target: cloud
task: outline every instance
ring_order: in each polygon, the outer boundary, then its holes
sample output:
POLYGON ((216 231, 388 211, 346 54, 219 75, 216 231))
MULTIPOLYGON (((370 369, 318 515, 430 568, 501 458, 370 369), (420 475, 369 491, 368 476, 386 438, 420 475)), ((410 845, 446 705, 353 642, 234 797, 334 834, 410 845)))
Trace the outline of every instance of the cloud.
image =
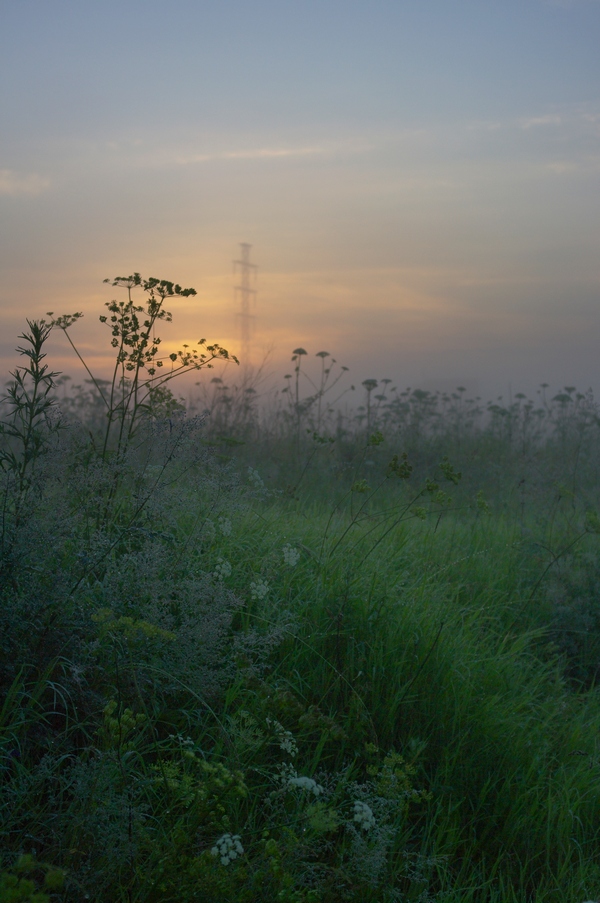
MULTIPOLYGON (((517 129, 526 130, 541 128, 552 126, 572 130, 577 126, 594 126, 600 124, 600 110, 597 103, 588 103, 563 104, 558 109, 555 105, 551 112, 540 111, 533 115, 521 115, 520 117, 501 120, 475 120, 465 123, 464 127, 470 132, 491 132, 517 129)), ((596 1, 600 4, 600 0, 596 1)))
POLYGON ((577 163, 570 161, 558 161, 546 164, 546 169, 557 175, 579 171, 580 167, 577 163))
POLYGON ((253 159, 274 158, 296 156, 303 156, 328 153, 323 147, 305 147, 303 148, 268 148, 253 150, 229 152, 222 155, 224 159, 253 159))
POLYGON ((519 120, 519 124, 522 129, 529 129, 543 126, 556 125, 561 125, 562 121, 560 116, 555 114, 542 115, 542 116, 526 118, 519 120))
POLYGON ((176 162, 182 165, 220 160, 257 160, 322 155, 332 153, 331 149, 320 146, 288 148, 283 147, 249 149, 234 151, 226 151, 213 154, 206 154, 179 156, 176 162))
POLYGON ((0 169, 0 196, 38 196, 50 188, 50 181, 36 173, 32 173, 23 175, 8 169, 0 169))

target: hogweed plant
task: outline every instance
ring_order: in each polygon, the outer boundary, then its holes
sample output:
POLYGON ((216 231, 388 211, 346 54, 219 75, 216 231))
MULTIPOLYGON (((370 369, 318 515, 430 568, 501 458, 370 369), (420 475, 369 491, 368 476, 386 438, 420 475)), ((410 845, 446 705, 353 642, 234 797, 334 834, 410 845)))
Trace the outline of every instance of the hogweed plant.
MULTIPOLYGON (((98 397, 103 405, 105 421, 99 436, 90 431, 90 441, 99 466, 110 464, 109 485, 102 490, 102 504, 98 507, 97 526, 121 516, 124 498, 123 491, 128 476, 132 476, 131 452, 135 451, 132 442, 135 436, 138 449, 152 441, 151 433, 154 425, 169 418, 172 437, 193 431, 193 423, 184 424, 185 411, 172 394, 170 386, 173 380, 188 373, 212 368, 216 361, 239 363, 237 359, 219 344, 206 345, 206 339, 200 339, 195 347, 186 344, 177 352, 161 355, 161 337, 157 333, 158 326, 172 322, 172 315, 165 305, 169 299, 190 297, 196 294, 194 288, 182 288, 179 284, 155 278, 144 279, 138 272, 130 276, 103 281, 126 292, 126 300, 106 302, 107 313, 99 317, 100 322, 110 328, 112 348, 115 356, 111 379, 103 381, 94 374, 72 338, 71 329, 83 314, 77 313, 52 317, 49 327, 61 330, 88 374, 98 397), (173 431, 173 421, 179 425, 173 431)), ((174 440, 170 457, 157 468, 145 468, 146 476, 152 475, 145 497, 135 489, 135 474, 129 496, 134 502, 132 520, 136 520, 162 479, 168 465, 179 452, 174 440)), ((202 418, 194 419, 201 426, 202 418)))
POLYGON ((143 415, 152 415, 157 405, 168 397, 169 383, 175 378, 190 372, 212 367, 215 360, 238 362, 237 358, 218 344, 207 345, 204 338, 199 340, 195 349, 185 343, 179 351, 160 356, 161 337, 156 334, 157 325, 172 322, 172 314, 164 307, 167 299, 197 295, 195 289, 182 287, 170 281, 153 278, 143 279, 138 272, 130 276, 103 280, 111 286, 126 290, 127 300, 106 302, 108 313, 99 317, 100 322, 108 326, 111 332, 111 345, 116 354, 112 377, 108 385, 96 378, 71 337, 70 329, 83 315, 79 313, 62 315, 52 319, 51 326, 61 329, 89 376, 104 404, 106 417, 106 423, 100 449, 102 459, 110 452, 121 453, 135 433, 143 415), (142 303, 135 303, 133 292, 139 288, 147 296, 142 303))
POLYGON ((321 430, 326 413, 330 413, 333 408, 346 393, 354 388, 346 389, 333 402, 325 399, 348 371, 348 367, 342 366, 335 372, 336 361, 326 350, 315 353, 321 362, 319 376, 314 380, 302 365, 303 358, 309 354, 302 346, 293 351, 291 361, 295 364, 294 375, 288 374, 284 377, 287 383, 282 392, 287 394, 290 415, 295 425, 296 443, 299 447, 303 420, 312 415, 313 428, 317 433, 321 430), (302 384, 307 381, 311 390, 307 396, 302 396, 302 384))

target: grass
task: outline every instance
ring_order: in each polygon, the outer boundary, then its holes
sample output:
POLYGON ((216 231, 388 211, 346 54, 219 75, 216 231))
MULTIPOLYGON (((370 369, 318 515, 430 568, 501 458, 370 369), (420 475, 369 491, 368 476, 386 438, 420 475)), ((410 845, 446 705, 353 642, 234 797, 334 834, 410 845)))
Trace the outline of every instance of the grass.
MULTIPOLYGON (((133 353, 126 306, 117 306, 122 344, 135 361, 135 383, 92 381, 86 392, 103 392, 110 409, 97 420, 72 416, 86 408, 81 395, 61 400, 62 419, 56 414, 56 375, 43 368, 44 344, 52 328, 72 328, 71 318, 31 326, 22 337, 24 361, 4 402, 0 667, 0 901, 228 901, 303 903, 415 901, 429 903, 576 903, 600 898, 599 638, 597 477, 598 421, 593 400, 570 389, 537 408, 522 398, 504 407, 429 393, 375 394, 376 380, 367 381, 365 410, 340 417, 326 403, 332 381, 323 352, 309 396, 300 394, 307 361, 296 351, 289 393, 265 415, 257 403, 217 382, 214 419, 183 417, 180 404, 133 353)), ((112 282, 128 291, 174 284, 131 279, 112 282)), ((147 364, 157 373, 158 344, 153 337, 147 364)))

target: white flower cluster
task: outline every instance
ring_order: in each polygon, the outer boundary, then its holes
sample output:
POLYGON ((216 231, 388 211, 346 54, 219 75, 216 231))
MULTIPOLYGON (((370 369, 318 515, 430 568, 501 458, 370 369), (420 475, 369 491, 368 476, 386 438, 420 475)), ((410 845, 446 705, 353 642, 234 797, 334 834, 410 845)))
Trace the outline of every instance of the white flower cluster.
POLYGON ((298 750, 297 744, 291 732, 287 731, 279 722, 270 718, 267 718, 267 724, 273 727, 275 733, 278 741, 280 749, 286 752, 293 757, 297 754, 298 750))
POLYGON ((291 763, 281 763, 276 767, 278 767, 279 773, 278 780, 283 784, 287 786, 290 779, 298 776, 296 771, 291 763))
POLYGON ((221 864, 225 866, 235 859, 239 856, 243 855, 244 851, 243 847, 240 841, 240 835, 233 835, 228 833, 221 836, 216 842, 215 846, 212 848, 211 853, 214 857, 220 857, 221 864))
POLYGON ((252 599, 256 601, 261 601, 266 598, 269 590, 268 584, 261 577, 256 581, 252 581, 250 584, 250 594, 252 599))
POLYGON ((318 796, 323 792, 323 787, 311 778, 304 776, 298 776, 296 777, 292 777, 288 779, 288 786, 300 788, 300 789, 318 796))
POLYGON ((218 557, 213 576, 217 579, 221 581, 231 576, 232 570, 232 566, 228 561, 218 557))
POLYGON ((311 778, 304 776, 299 776, 291 763, 282 763, 278 766, 279 772, 279 776, 278 780, 283 784, 284 788, 298 788, 318 796, 323 792, 323 787, 311 778))
POLYGON ((355 801, 354 806, 354 820, 363 830, 367 831, 376 826, 375 817, 370 807, 365 803, 361 801, 355 801))
POLYGON ((247 471, 248 475, 248 479, 251 484, 257 489, 262 490, 265 488, 264 483, 260 475, 256 470, 249 466, 247 471))
POLYGON ((295 740, 293 736, 290 732, 286 731, 284 736, 279 737, 279 743, 280 749, 286 752, 293 757, 297 754, 298 748, 295 740))
POLYGON ((232 534, 232 525, 231 520, 225 517, 219 517, 218 522, 219 528, 223 536, 228 537, 232 534))
POLYGON ((295 567, 300 559, 300 551, 287 544, 282 548, 284 563, 291 567, 295 567))

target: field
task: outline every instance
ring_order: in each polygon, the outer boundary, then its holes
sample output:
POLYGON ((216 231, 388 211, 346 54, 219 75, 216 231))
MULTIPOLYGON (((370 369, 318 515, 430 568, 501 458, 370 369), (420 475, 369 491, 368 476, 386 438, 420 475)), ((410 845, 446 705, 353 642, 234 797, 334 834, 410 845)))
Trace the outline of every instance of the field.
POLYGON ((186 413, 170 387, 176 371, 202 370, 228 353, 216 346, 176 354, 161 370, 154 334, 168 301, 190 289, 133 278, 112 283, 129 294, 106 314, 118 357, 112 382, 93 379, 68 392, 44 361, 50 331, 74 332, 75 318, 29 323, 21 339, 22 366, 14 372, 3 404, 0 669, 0 901, 287 903, 579 903, 600 899, 600 604, 599 511, 600 417, 592 395, 575 389, 486 405, 461 390, 443 396, 366 380, 356 409, 333 404, 339 372, 323 353, 310 384, 308 354, 297 348, 285 390, 267 405, 248 384, 205 379, 203 396, 186 413), (146 291, 142 306, 130 299, 146 291))

